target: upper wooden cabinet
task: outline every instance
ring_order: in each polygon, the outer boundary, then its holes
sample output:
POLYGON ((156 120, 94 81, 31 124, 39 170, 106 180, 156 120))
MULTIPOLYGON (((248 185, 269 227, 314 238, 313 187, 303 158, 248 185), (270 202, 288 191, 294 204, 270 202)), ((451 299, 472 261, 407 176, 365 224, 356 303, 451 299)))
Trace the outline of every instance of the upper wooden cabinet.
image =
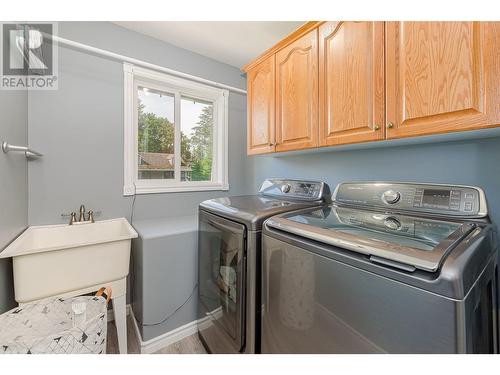
POLYGON ((276 151, 296 150, 318 146, 318 43, 317 29, 314 29, 280 50, 276 54, 276 151))
POLYGON ((317 147, 428 135, 500 126, 500 22, 333 22, 308 22, 244 67, 247 73, 248 91, 248 154, 253 154, 306 149, 317 147))
POLYGON ((319 142, 322 146, 370 141, 384 138, 384 116, 384 22, 327 22, 319 26, 319 142))
POLYGON ((247 72, 247 93, 248 97, 247 106, 247 149, 249 155, 272 152, 275 148, 275 80, 275 58, 273 54, 247 72))
POLYGON ((468 22, 386 22, 386 106, 387 134, 388 138, 396 138, 482 128, 496 125, 500 122, 499 85, 500 72, 498 54, 500 48, 498 23, 468 22))

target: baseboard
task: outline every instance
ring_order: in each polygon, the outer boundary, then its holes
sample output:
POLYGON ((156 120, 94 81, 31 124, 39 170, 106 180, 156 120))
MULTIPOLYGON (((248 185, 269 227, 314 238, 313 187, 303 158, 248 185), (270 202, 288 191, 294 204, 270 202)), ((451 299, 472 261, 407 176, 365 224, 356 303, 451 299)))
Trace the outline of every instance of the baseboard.
POLYGON ((132 309, 130 305, 127 305, 127 311, 132 317, 133 324, 141 354, 149 354, 153 353, 196 333, 197 329, 198 321, 193 321, 175 329, 152 339, 146 341, 142 341, 142 337, 135 317, 132 309))
MULTIPOLYGON (((140 349, 140 354, 149 354, 153 353, 196 333, 199 322, 195 320, 182 326, 147 341, 142 341, 142 336, 139 329, 138 324, 130 304, 126 304, 126 313, 132 317, 132 321, 137 340, 137 343, 140 349)), ((112 309, 108 309, 107 316, 108 322, 114 321, 114 314, 112 309)), ((199 321, 206 320, 206 318, 199 321)))

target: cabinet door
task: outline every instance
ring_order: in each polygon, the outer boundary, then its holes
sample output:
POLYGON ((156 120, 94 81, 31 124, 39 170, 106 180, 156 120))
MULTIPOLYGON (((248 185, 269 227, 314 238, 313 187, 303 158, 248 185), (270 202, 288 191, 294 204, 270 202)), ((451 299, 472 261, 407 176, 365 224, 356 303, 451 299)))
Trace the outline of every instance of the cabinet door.
POLYGON ((248 155, 259 154, 273 152, 275 149, 275 82, 275 58, 274 54, 248 72, 247 81, 247 151, 248 155))
POLYGON ((319 142, 321 146, 365 142, 384 138, 384 22, 328 22, 321 25, 319 29, 319 142))
POLYGON ((499 42, 498 23, 466 22, 387 22, 386 27, 386 114, 388 138, 396 138, 482 128, 497 125, 500 119, 498 81, 500 72, 498 56, 499 42))
POLYGON ((276 57, 276 106, 277 110, 276 117, 276 151, 296 150, 314 147, 318 146, 318 68, 317 29, 315 29, 277 52, 276 57))

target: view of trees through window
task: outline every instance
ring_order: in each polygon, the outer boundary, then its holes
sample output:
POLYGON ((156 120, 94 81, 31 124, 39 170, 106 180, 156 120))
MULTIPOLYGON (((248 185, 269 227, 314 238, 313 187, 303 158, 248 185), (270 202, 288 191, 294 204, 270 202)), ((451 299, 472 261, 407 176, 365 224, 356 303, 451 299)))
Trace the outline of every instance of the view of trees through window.
MULTIPOLYGON (((138 179, 173 179, 175 171, 175 152, 174 99, 173 95, 139 87, 138 94, 138 149, 139 153, 138 168, 138 179)), ((182 96, 180 106, 181 138, 181 181, 210 181, 212 177, 213 149, 213 103, 182 96)))

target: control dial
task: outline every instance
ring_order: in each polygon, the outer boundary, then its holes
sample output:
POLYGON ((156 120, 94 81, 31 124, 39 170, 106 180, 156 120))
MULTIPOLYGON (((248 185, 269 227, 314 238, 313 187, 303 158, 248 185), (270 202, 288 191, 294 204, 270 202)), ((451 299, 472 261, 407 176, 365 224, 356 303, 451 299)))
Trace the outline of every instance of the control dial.
POLYGON ((285 184, 281 186, 281 191, 284 193, 288 193, 290 191, 291 187, 291 185, 289 184, 285 184))
POLYGON ((395 218, 391 217, 387 217, 384 221, 384 225, 388 228, 392 230, 397 230, 401 229, 401 224, 399 220, 395 218))
POLYGON ((382 198, 383 201, 388 204, 393 204, 397 203, 400 199, 401 198, 401 194, 399 192, 392 190, 388 190, 383 193, 382 198))

